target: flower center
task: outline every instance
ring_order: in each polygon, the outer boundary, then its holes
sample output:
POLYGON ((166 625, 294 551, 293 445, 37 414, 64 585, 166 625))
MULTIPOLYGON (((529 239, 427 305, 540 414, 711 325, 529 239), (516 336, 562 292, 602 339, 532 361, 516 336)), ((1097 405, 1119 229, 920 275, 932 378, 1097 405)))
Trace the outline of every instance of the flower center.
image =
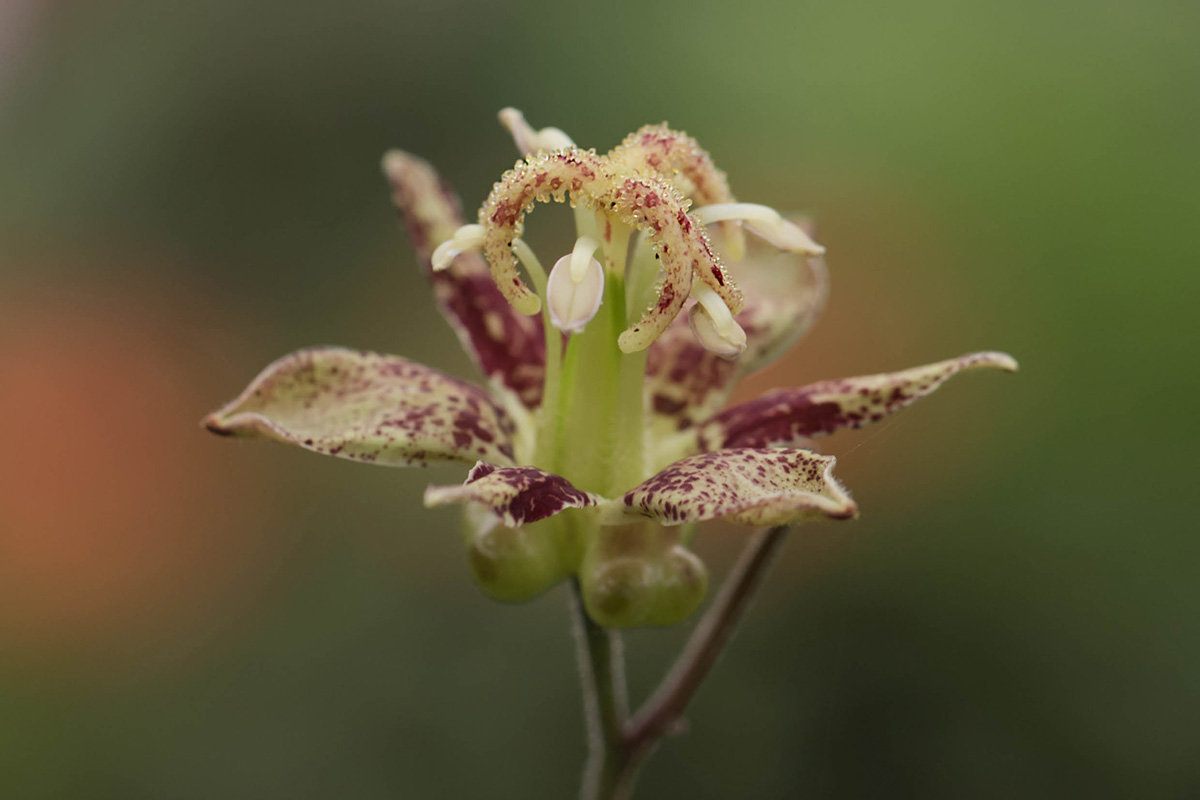
POLYGON ((741 259, 744 228, 779 249, 814 255, 825 252, 803 230, 769 207, 735 201, 726 181, 694 139, 660 125, 641 128, 606 155, 577 148, 569 136, 557 128, 534 129, 518 110, 507 108, 498 115, 525 159, 498 181, 480 211, 478 223, 461 227, 433 252, 434 269, 445 269, 462 252, 483 252, 501 291, 518 312, 542 315, 547 354, 542 406, 538 411, 534 465, 563 475, 581 489, 611 496, 647 478, 643 455, 643 382, 647 348, 684 309, 692 331, 700 345, 724 358, 736 358, 747 346, 747 335, 735 318, 744 302, 704 229, 716 224, 726 254, 741 259), (524 216, 537 201, 569 201, 575 210, 576 240, 571 252, 557 259, 548 274, 523 237, 524 216), (522 266, 533 289, 528 288, 515 267, 522 266), (689 197, 702 204, 692 210, 689 197))

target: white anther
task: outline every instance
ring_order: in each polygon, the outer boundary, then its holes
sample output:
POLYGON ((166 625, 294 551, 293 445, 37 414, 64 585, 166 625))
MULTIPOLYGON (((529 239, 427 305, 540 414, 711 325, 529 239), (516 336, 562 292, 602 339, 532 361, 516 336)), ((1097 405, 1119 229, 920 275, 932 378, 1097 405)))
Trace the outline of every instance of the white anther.
POLYGON ((577 281, 573 274, 573 253, 559 259, 551 270, 547 284, 547 302, 551 321, 556 328, 566 333, 579 333, 598 311, 603 297, 605 281, 604 269, 596 259, 589 257, 585 263, 582 278, 577 281))
POLYGON ((466 252, 478 252, 483 248, 485 230, 483 226, 476 224, 468 224, 457 229, 450 239, 439 245, 434 251, 431 257, 433 271, 442 271, 449 268, 457 256, 466 252))
POLYGON ((779 249, 811 255, 821 255, 825 253, 825 248, 816 243, 798 226, 782 218, 779 213, 770 207, 747 203, 723 203, 701 207, 689 213, 705 225, 721 221, 737 220, 745 222, 745 227, 758 236, 779 249))
POLYGON ((561 150, 575 147, 573 140, 563 131, 556 127, 545 127, 539 131, 539 142, 542 150, 551 151, 561 150))
POLYGON ((449 268, 453 261, 462 251, 456 248, 453 239, 445 241, 435 249, 431 257, 432 269, 436 272, 444 271, 449 268))
POLYGON ((826 252, 824 247, 814 242, 802 228, 781 218, 776 222, 767 224, 759 223, 746 223, 745 227, 753 233, 779 249, 809 255, 817 256, 822 255, 826 252))
POLYGON ((730 331, 725 334, 721 332, 705 305, 699 302, 693 305, 689 313, 689 323, 692 331, 698 342, 707 350, 723 358, 735 359, 745 350, 747 343, 745 331, 734 320, 730 331))
POLYGON ((591 262, 594 262, 593 255, 599 247, 599 243, 588 236, 581 236, 577 240, 570 257, 570 274, 573 282, 578 285, 584 280, 591 262))
POLYGON ((721 297, 713 290, 704 284, 694 284, 690 295, 698 301, 697 305, 702 306, 717 332, 724 338, 733 335, 734 329, 738 327, 730 310, 721 297))
POLYGON ((703 206, 692 210, 690 214, 705 225, 717 222, 733 220, 756 222, 770 222, 780 219, 779 213, 770 207, 758 204, 746 203, 719 203, 703 206))
POLYGON ((575 147, 574 142, 560 129, 553 127, 544 128, 539 131, 532 128, 526 120, 521 112, 511 107, 506 107, 499 112, 498 116, 501 124, 509 130, 519 151, 524 155, 541 151, 553 151, 575 147))

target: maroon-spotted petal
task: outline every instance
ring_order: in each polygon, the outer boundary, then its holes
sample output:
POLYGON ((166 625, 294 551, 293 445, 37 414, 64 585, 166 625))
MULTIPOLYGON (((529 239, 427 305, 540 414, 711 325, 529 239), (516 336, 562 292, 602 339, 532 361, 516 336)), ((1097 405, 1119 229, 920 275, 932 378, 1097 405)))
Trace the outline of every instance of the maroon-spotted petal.
POLYGON ((458 197, 425 160, 401 151, 390 151, 384 160, 384 170, 391 187, 393 202, 402 214, 415 249, 432 286, 439 308, 458 336, 464 349, 487 377, 497 379, 529 407, 537 406, 541 397, 545 358, 543 327, 539 319, 517 313, 499 291, 483 258, 474 252, 458 255, 449 269, 439 272, 432 271, 430 257, 436 246, 449 239, 464 222, 458 197))
POLYGON ((737 380, 768 364, 792 346, 809 329, 824 306, 828 291, 827 275, 822 260, 793 253, 767 252, 764 246, 752 243, 751 257, 730 267, 734 279, 742 287, 746 305, 736 319, 747 334, 747 349, 735 360, 728 360, 706 350, 699 344, 682 314, 648 350, 645 390, 653 427, 661 433, 688 429, 717 412, 725 403, 737 380))
POLYGON ((756 399, 722 411, 701 427, 698 439, 702 450, 716 450, 729 447, 761 447, 791 443, 832 433, 842 428, 857 428, 880 419, 933 392, 954 375, 970 369, 989 368, 1016 371, 1017 363, 1010 355, 996 352, 979 352, 898 372, 825 381, 798 388, 774 391, 756 399))
POLYGON ((473 467, 462 486, 430 486, 425 492, 425 505, 431 507, 467 502, 479 503, 497 515, 506 526, 515 527, 547 518, 569 508, 582 508, 595 505, 599 498, 574 487, 566 478, 531 467, 500 467, 481 461, 473 467))
POLYGON ((298 351, 272 363, 250 383, 240 396, 204 420, 206 428, 220 435, 269 438, 331 456, 390 466, 406 466, 441 460, 472 462, 482 458, 505 463, 512 463, 514 426, 508 415, 481 390, 433 369, 393 356, 328 347, 298 351))
POLYGON ((621 501, 628 512, 649 516, 665 526, 718 519, 748 525, 776 525, 816 518, 848 519, 857 515, 857 506, 831 473, 835 458, 799 449, 728 449, 686 458, 671 465, 624 495, 621 501))

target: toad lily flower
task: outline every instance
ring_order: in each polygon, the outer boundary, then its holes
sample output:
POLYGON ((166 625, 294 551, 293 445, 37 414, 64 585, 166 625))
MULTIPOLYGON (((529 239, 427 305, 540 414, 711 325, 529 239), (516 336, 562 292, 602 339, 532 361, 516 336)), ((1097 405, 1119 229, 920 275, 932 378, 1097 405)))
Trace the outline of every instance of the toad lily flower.
POLYGON ((687 548, 696 523, 714 520, 757 526, 857 516, 856 504, 833 476, 834 458, 810 450, 811 439, 874 422, 931 393, 954 375, 973 368, 1017 369, 1012 357, 999 353, 975 353, 898 372, 827 381, 774 393, 723 409, 736 380, 776 358, 810 328, 827 295, 823 251, 803 228, 764 206, 735 201, 724 175, 693 139, 664 125, 642 127, 605 155, 579 148, 555 127, 534 131, 514 109, 500 114, 524 157, 494 185, 474 224, 464 224, 458 199, 425 160, 396 150, 385 155, 383 168, 439 307, 488 382, 487 391, 400 357, 328 347, 298 351, 271 364, 235 399, 204 421, 214 433, 273 439, 327 455, 392 467, 453 460, 473 465, 462 485, 429 487, 426 505, 465 504, 465 534, 472 574, 485 591, 500 600, 524 600, 576 575, 590 616, 612 627, 672 624, 691 614, 706 593, 706 568, 687 548), (569 201, 574 209, 578 243, 547 272, 522 238, 525 216, 536 202, 569 201))

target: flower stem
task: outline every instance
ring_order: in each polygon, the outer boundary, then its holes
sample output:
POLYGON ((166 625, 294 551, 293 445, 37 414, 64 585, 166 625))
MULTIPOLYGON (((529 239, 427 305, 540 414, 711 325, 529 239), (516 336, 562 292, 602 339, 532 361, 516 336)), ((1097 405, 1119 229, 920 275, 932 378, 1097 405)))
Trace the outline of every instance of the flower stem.
POLYGON ((588 734, 589 756, 581 793, 582 800, 628 800, 639 772, 661 738, 670 733, 735 631, 792 527, 784 525, 762 530, 752 537, 676 662, 653 695, 631 719, 625 721, 625 686, 620 639, 588 618, 582 602, 577 581, 571 581, 571 597, 588 734))
POLYGON ((618 633, 602 628, 589 618, 583 605, 578 581, 574 579, 570 583, 571 607, 583 695, 589 754, 581 791, 582 800, 607 800, 622 796, 613 793, 624 767, 623 726, 628 714, 622 643, 618 633))
POLYGON ((675 725, 730 639, 784 542, 790 526, 783 525, 757 532, 743 552, 669 673, 651 697, 626 725, 623 734, 627 765, 635 771, 647 757, 657 743, 675 725))

